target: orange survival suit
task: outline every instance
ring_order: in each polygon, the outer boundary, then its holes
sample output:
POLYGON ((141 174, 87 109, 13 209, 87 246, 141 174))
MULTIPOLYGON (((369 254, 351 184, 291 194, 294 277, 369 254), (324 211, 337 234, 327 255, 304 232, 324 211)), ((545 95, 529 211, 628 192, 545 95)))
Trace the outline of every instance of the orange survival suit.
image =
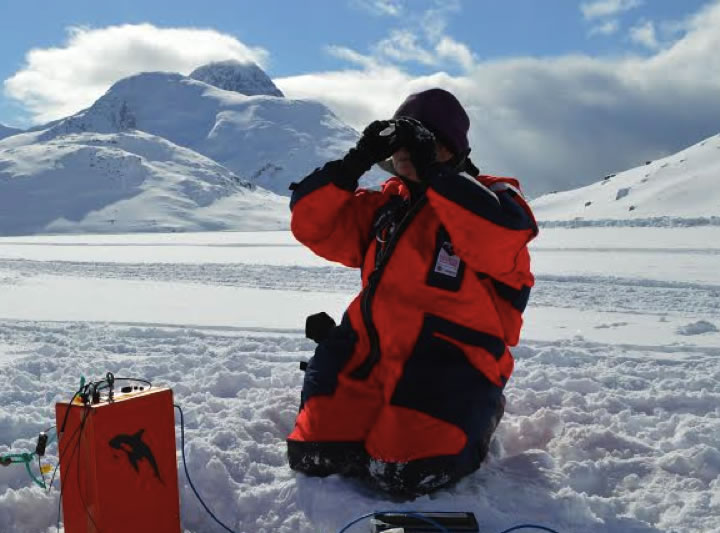
POLYGON ((291 230, 297 239, 321 257, 361 269, 363 289, 346 310, 340 325, 331 329, 307 365, 296 424, 287 441, 290 467, 312 475, 342 474, 363 476, 389 492, 402 495, 424 493, 454 481, 479 467, 504 406, 502 391, 514 367, 509 347, 517 344, 524 311, 533 282, 527 244, 538 232, 536 222, 514 179, 471 175, 448 168, 424 186, 393 177, 378 191, 348 188, 338 174, 342 167, 339 162, 330 162, 293 186, 291 230))

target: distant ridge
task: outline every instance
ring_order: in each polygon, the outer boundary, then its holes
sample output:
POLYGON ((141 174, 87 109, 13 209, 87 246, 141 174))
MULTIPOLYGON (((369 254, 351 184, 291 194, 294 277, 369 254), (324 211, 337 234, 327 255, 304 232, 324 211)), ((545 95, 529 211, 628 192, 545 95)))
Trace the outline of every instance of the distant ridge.
POLYGON ((540 224, 549 227, 624 226, 656 226, 667 227, 676 226, 720 225, 720 133, 669 157, 653 161, 624 172, 608 175, 596 183, 577 189, 543 195, 530 203, 540 224))
POLYGON ((2 139, 22 132, 23 130, 6 126, 1 123, 0 124, 0 139, 2 139))

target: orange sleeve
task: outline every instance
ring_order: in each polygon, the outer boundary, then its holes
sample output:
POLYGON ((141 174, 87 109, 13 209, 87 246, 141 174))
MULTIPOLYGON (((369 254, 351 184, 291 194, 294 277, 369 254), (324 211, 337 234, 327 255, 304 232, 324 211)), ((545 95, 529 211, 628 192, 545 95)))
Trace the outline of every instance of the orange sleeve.
POLYGON ((291 230, 296 239, 321 257, 351 267, 360 267, 370 242, 373 219, 376 211, 383 204, 383 194, 377 191, 371 191, 362 189, 350 190, 346 180, 338 179, 337 173, 343 168, 336 162, 331 162, 311 174, 298 184, 294 184, 291 202, 291 230))

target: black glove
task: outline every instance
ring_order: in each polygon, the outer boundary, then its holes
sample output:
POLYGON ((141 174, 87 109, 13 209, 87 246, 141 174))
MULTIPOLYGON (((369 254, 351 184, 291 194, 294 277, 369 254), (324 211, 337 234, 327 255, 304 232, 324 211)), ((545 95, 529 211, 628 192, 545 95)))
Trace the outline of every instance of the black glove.
POLYGON ((396 141, 395 130, 391 121, 373 121, 363 132, 355 147, 351 149, 343 159, 343 170, 347 173, 349 178, 359 179, 361 175, 368 171, 372 165, 389 157, 396 151, 398 146, 396 141))
POLYGON ((408 150, 411 161, 416 171, 417 175, 421 181, 426 181, 432 173, 428 171, 435 165, 437 156, 436 151, 436 140, 434 134, 418 121, 409 117, 402 117, 395 121, 397 139, 397 143, 408 150))
POLYGON ((326 312, 321 312, 307 317, 305 331, 306 337, 318 343, 326 339, 329 333, 336 325, 335 321, 326 312))

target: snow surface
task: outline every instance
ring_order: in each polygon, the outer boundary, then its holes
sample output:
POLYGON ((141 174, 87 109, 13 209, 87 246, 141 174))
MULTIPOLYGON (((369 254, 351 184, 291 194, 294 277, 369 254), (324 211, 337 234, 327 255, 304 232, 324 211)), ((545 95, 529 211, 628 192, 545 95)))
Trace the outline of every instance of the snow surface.
POLYGON ((578 189, 541 196, 532 202, 535 215, 545 226, 619 225, 658 226, 720 225, 720 133, 676 154, 615 175, 610 175, 598 182, 578 189))
MULTIPOLYGON (((284 440, 295 420, 302 378, 296 362, 310 358, 314 344, 303 338, 304 316, 324 309, 338 318, 359 286, 359 273, 315 258, 284 232, 43 236, 0 238, 0 453, 32 449, 37 432, 52 424, 54 403, 70 397, 80 375, 98 377, 109 371, 148 378, 158 385, 169 385, 186 414, 188 460, 192 478, 218 516, 239 533, 333 533, 352 517, 377 509, 472 510, 488 533, 526 522, 542 523, 563 532, 717 532, 720 513, 720 355, 720 309, 720 226, 681 228, 619 228, 545 229, 533 247, 533 263, 538 279, 527 313, 522 344, 514 350, 518 365, 507 387, 508 407, 483 468, 451 488, 408 502, 392 502, 343 477, 310 478, 291 472, 286 464, 284 440)), ((30 484, 23 468, 0 468, 0 530, 4 533, 54 533, 59 486, 46 493, 30 484)), ((196 501, 181 470, 180 478, 182 524, 186 533, 219 531, 196 501)), ((56 461, 56 445, 50 446, 48 462, 56 461)))
POLYGON ((235 60, 215 62, 199 67, 192 72, 189 77, 224 90, 237 92, 248 96, 261 95, 280 97, 284 96, 263 70, 253 63, 241 63, 235 60))
POLYGON ((0 234, 17 235, 38 233, 160 231, 187 231, 236 229, 255 230, 288 228, 287 199, 256 187, 210 159, 159 137, 135 130, 116 133, 79 133, 53 137, 40 132, 18 135, 0 143, 0 234))

